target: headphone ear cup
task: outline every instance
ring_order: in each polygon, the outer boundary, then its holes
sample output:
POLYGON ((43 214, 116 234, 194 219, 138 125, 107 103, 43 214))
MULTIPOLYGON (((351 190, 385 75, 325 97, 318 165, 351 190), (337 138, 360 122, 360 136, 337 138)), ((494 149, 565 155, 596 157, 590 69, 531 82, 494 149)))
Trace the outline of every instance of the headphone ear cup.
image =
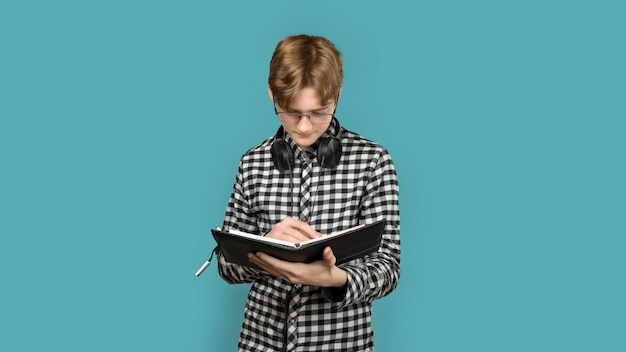
POLYGON ((274 165, 281 172, 293 169, 294 159, 292 150, 288 143, 282 139, 277 139, 272 143, 271 148, 271 154, 274 165))
POLYGON ((336 168, 342 155, 342 147, 341 140, 342 138, 341 127, 338 120, 333 117, 332 124, 334 124, 334 134, 330 137, 320 139, 317 151, 317 157, 318 161, 323 168, 333 169, 336 168))
POLYGON ((318 146, 317 158, 322 168, 332 169, 336 168, 340 160, 342 153, 342 147, 340 139, 335 137, 321 139, 318 146))

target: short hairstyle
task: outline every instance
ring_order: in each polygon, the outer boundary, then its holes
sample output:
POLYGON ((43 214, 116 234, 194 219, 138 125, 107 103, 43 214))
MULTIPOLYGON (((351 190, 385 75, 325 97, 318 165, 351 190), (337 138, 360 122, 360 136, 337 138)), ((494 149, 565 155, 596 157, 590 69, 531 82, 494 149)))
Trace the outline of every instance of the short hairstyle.
POLYGON ((341 55, 333 43, 323 37, 306 35, 302 34, 288 37, 280 41, 274 51, 270 64, 269 78, 268 82, 276 104, 282 108, 289 108, 297 92, 304 88, 314 88, 320 96, 322 104, 326 105, 337 100, 341 90, 343 78, 343 72, 341 55))

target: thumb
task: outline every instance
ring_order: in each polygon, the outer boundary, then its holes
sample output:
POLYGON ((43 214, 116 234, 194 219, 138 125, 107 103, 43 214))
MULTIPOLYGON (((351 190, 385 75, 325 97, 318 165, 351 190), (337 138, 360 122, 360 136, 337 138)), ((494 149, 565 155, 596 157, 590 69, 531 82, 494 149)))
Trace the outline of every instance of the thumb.
POLYGON ((322 257, 324 261, 328 263, 330 266, 334 266, 336 263, 336 258, 330 246, 329 246, 324 249, 322 257))

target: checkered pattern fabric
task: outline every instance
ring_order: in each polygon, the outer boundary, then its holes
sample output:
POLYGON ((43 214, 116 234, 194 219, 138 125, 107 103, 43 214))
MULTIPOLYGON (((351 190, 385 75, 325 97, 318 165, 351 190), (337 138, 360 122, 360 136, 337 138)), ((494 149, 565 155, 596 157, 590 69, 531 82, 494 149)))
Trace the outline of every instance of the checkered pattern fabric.
POLYGON ((396 287, 400 272, 400 226, 397 178, 395 168, 387 150, 379 145, 345 129, 342 132, 343 155, 336 169, 321 169, 314 153, 302 151, 287 135, 286 139, 293 149, 295 161, 293 171, 280 172, 273 165, 270 150, 274 137, 269 138, 245 153, 242 158, 224 220, 224 228, 262 234, 269 232, 274 224, 289 216, 301 219, 321 233, 331 233, 363 223, 370 223, 382 219, 386 220, 382 244, 377 253, 340 265, 349 275, 346 289, 324 288, 305 285, 294 285, 282 279, 273 277, 263 271, 226 262, 218 249, 219 273, 228 283, 252 283, 247 302, 238 347, 240 351, 373 351, 373 332, 371 326, 371 302, 387 295, 396 287))

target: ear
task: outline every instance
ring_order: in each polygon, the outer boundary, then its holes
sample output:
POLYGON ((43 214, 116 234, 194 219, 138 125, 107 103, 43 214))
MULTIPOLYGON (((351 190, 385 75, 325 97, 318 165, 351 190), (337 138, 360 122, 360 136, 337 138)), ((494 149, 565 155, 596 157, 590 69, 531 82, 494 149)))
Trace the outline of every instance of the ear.
POLYGON ((269 97, 272 102, 274 101, 274 97, 270 86, 269 83, 267 87, 269 97))

